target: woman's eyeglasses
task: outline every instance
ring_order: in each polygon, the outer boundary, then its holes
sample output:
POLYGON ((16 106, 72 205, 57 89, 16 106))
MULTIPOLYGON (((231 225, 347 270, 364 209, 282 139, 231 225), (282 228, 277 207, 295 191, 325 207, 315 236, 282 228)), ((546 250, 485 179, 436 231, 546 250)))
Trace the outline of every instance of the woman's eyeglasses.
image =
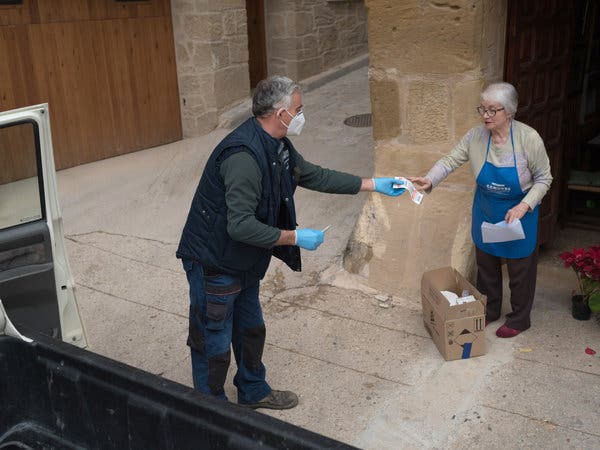
POLYGON ((482 116, 483 116, 487 113, 488 117, 494 117, 498 111, 504 110, 505 108, 503 107, 495 109, 491 108, 487 109, 482 106, 480 106, 476 108, 477 112, 482 116))

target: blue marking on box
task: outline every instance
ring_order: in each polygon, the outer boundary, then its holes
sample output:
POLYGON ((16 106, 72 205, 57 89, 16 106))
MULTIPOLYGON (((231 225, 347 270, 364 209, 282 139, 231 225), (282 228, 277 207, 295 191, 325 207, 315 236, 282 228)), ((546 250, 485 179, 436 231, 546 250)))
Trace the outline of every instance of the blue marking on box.
POLYGON ((466 359, 470 358, 472 343, 465 343, 463 346, 463 348, 462 359, 466 359))

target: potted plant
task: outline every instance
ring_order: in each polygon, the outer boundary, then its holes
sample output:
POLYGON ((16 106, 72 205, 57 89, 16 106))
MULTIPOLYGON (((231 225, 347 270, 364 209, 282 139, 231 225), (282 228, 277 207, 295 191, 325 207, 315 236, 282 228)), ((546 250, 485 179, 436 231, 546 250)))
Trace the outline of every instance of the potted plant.
POLYGON ((592 246, 585 249, 575 249, 571 252, 565 252, 558 255, 564 262, 566 267, 571 267, 575 272, 579 283, 580 295, 574 295, 572 299, 572 313, 573 317, 579 320, 586 320, 590 318, 592 312, 596 313, 600 312, 600 246, 592 246))

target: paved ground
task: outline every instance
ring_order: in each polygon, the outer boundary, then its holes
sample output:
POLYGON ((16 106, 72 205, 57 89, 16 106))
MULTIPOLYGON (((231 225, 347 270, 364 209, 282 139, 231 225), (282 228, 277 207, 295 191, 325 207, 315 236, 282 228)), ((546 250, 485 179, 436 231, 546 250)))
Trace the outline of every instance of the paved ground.
MULTIPOLYGON (((304 252, 304 273, 296 274, 274 262, 261 289, 267 328, 267 342, 264 358, 273 387, 294 389, 300 396, 300 406, 290 411, 268 413, 290 422, 364 448, 600 448, 600 323, 574 321, 568 310, 570 294, 575 285, 574 273, 561 267, 555 256, 562 249, 600 242, 600 233, 565 230, 542 255, 532 329, 509 341, 495 338, 496 323, 487 330, 488 355, 470 360, 444 362, 423 327, 419 299, 394 297, 383 303, 375 297, 384 294, 367 289, 341 269, 340 258, 367 194, 338 197, 300 190, 297 199, 301 226, 323 227, 333 223, 324 245, 317 252, 304 252), (599 352, 594 357, 584 353, 588 346, 599 352)), ((59 172, 58 179, 69 253, 91 350, 185 384, 191 384, 187 346, 187 283, 174 253, 195 186, 210 150, 228 131, 217 130, 205 136, 59 172)), ((308 123, 302 136, 294 140, 307 160, 369 177, 373 169, 373 144, 370 128, 348 128, 341 123, 346 116, 370 111, 366 69, 360 69, 305 95, 304 103, 308 123)), ((229 373, 227 394, 235 397, 229 373)))

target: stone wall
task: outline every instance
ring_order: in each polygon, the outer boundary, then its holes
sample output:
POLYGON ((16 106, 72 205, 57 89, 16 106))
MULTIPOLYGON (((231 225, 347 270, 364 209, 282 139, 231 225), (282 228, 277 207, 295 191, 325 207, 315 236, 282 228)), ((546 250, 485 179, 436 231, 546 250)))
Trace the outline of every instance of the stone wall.
MULTIPOLYGON (((368 15, 371 96, 375 142, 375 171, 377 176, 423 176, 440 157, 451 149, 467 130, 480 121, 475 111, 482 86, 488 82, 502 79, 506 18, 506 0, 458 0, 436 1, 410 0, 366 0, 368 15)), ((474 249, 470 235, 470 215, 474 184, 468 167, 463 167, 453 174, 417 207, 406 195, 394 200, 373 195, 367 203, 350 242, 345 259, 346 268, 365 277, 372 286, 407 295, 418 295, 421 274, 426 270, 451 265, 469 277, 474 274, 474 249)))
POLYGON ((317 74, 358 56, 367 53, 366 9, 363 0, 266 0, 266 26, 268 65, 269 74, 283 74, 297 80, 301 80, 317 74))
POLYGON ((244 0, 171 0, 183 131, 184 138, 203 135, 217 126, 219 113, 248 97, 250 91, 248 59, 247 19, 244 0))

